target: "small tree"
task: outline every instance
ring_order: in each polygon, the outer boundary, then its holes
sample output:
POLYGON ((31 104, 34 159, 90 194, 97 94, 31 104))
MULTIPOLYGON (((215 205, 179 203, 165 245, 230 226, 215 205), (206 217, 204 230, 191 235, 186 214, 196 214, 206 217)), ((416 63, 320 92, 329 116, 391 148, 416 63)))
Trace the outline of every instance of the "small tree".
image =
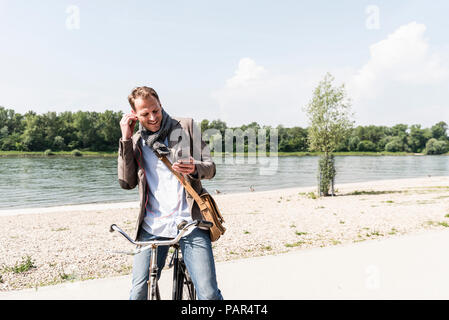
POLYGON ((357 147, 357 150, 360 151, 365 151, 372 152, 376 151, 376 145, 371 141, 367 140, 363 140, 361 141, 360 141, 357 147))
POLYGON ((385 151, 390 152, 402 152, 406 151, 406 146, 404 143, 402 138, 397 136, 395 136, 390 139, 390 140, 385 146, 385 151))
POLYGON ((60 136, 56 136, 54 139, 53 146, 54 146, 56 150, 64 150, 66 147, 64 140, 64 138, 60 136))
POLYGON ((448 138, 447 133, 448 125, 444 121, 440 121, 440 122, 431 127, 432 137, 438 140, 445 140, 448 138))
POLYGON ((333 153, 337 148, 341 142, 348 138, 355 122, 351 120, 352 114, 350 101, 347 97, 344 84, 339 87, 333 86, 334 77, 328 72, 324 78, 318 85, 314 91, 313 98, 305 108, 310 124, 308 132, 308 139, 311 150, 321 152, 318 174, 319 182, 319 195, 329 196, 329 189, 331 189, 331 195, 334 195, 334 184, 336 172, 333 153))
POLYGON ((432 138, 427 141, 426 146, 426 154, 429 155, 436 155, 443 154, 447 152, 448 152, 448 143, 445 141, 440 141, 434 138, 432 138))

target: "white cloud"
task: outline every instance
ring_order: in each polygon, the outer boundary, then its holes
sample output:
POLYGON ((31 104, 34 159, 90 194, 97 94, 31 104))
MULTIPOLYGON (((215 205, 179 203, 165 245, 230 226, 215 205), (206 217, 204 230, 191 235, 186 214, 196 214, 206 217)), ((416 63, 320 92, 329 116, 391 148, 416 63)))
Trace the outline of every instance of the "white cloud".
POLYGON ((249 87, 253 84, 257 84, 258 81, 268 74, 265 68, 256 64, 252 59, 248 58, 242 58, 239 62, 238 67, 236 71, 234 76, 226 81, 226 86, 230 88, 249 87))
POLYGON ((449 85, 449 67, 443 58, 445 52, 431 47, 425 36, 426 25, 413 22, 400 27, 386 38, 370 47, 370 60, 358 70, 354 76, 349 79, 348 84, 349 92, 354 100, 354 105, 359 114, 359 120, 365 124, 369 123, 392 124, 400 122, 407 123, 422 123, 426 125, 442 120, 449 121, 449 119, 439 119, 448 107, 445 97, 449 85), (430 109, 438 114, 429 113, 430 109))
POLYGON ((447 79, 448 71, 447 67, 442 66, 441 59, 437 53, 432 53, 429 46, 428 41, 423 37, 426 29, 425 25, 413 22, 399 28, 385 39, 375 44, 370 47, 370 59, 358 72, 354 77, 353 84, 356 94, 373 96, 391 82, 396 82, 408 85, 417 85, 436 84, 445 79, 447 79))
POLYGON ((311 96, 313 88, 324 74, 324 70, 321 72, 306 70, 300 74, 283 74, 275 73, 258 64, 252 58, 242 58, 239 62, 234 75, 226 81, 225 85, 212 93, 212 98, 218 103, 220 110, 220 119, 224 120, 230 126, 245 124, 255 121, 262 125, 269 125, 276 126, 280 124, 285 126, 306 125, 305 115, 302 111, 302 107, 306 104, 311 96))
POLYGON ((284 74, 276 73, 257 63, 252 58, 244 58, 240 60, 233 76, 227 79, 224 86, 212 93, 212 98, 216 100, 220 108, 220 118, 230 125, 239 125, 255 121, 261 124, 293 126, 307 126, 307 120, 302 108, 311 98, 313 90, 328 70, 335 76, 336 84, 346 83, 349 96, 352 100, 356 124, 393 125, 399 123, 413 124, 418 123, 427 127, 441 120, 449 122, 449 105, 447 97, 449 86, 448 48, 436 48, 431 46, 429 41, 425 36, 426 26, 413 22, 400 27, 381 41, 370 46, 370 59, 360 68, 349 66, 330 70, 318 69, 299 70, 284 74))

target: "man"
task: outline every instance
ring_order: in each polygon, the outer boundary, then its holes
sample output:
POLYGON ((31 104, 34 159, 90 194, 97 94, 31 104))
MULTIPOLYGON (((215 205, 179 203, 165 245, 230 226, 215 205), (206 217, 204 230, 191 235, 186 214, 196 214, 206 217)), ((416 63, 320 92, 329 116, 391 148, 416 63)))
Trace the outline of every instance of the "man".
MULTIPOLYGON (((173 164, 173 169, 183 175, 198 194, 204 192, 200 179, 212 179, 215 174, 215 165, 211 159, 208 147, 201 138, 201 134, 191 118, 171 118, 162 107, 158 96, 155 90, 146 86, 135 88, 128 97, 132 112, 124 115, 120 123, 122 134, 119 144, 118 175, 120 186, 125 189, 132 189, 138 184, 140 200, 140 210, 135 230, 134 239, 140 241, 173 238, 177 235, 177 225, 184 220, 189 222, 202 217, 198 206, 190 194, 186 193, 182 185, 156 154, 165 155, 173 164), (139 130, 133 135, 135 124, 140 121, 139 130)), ((221 293, 217 286, 214 261, 209 231, 197 228, 192 232, 181 239, 180 246, 186 265, 196 289, 198 299, 222 299, 221 293)), ((134 256, 130 300, 147 299, 147 283, 149 275, 150 249, 134 256)), ((158 260, 159 276, 165 262, 168 250, 167 245, 158 248, 158 260)))

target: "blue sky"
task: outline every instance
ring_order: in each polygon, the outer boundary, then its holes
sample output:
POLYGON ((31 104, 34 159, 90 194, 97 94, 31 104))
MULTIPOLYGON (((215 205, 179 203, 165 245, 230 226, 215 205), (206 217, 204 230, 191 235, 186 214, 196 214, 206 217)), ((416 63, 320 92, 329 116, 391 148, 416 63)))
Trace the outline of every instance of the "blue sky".
POLYGON ((134 86, 149 85, 157 90, 167 111, 174 116, 225 120, 230 126, 256 121, 262 124, 292 126, 307 126, 307 120, 302 108, 309 100, 314 87, 328 70, 335 76, 337 84, 345 83, 352 98, 356 124, 392 125, 398 123, 418 123, 429 126, 441 120, 449 122, 449 106, 445 96, 449 88, 449 40, 447 36, 449 5, 448 1, 432 1, 432 5, 424 1, 159 1, 70 1, 0 0, 0 105, 23 113, 30 109, 40 113, 51 111, 82 110, 103 111, 107 109, 129 111, 127 96, 134 86), (75 22, 75 29, 68 27, 68 21, 75 22), (378 27, 372 28, 368 24, 374 20, 378 27), (374 6, 379 15, 368 10, 374 6), (74 14, 73 5, 80 14, 74 14))

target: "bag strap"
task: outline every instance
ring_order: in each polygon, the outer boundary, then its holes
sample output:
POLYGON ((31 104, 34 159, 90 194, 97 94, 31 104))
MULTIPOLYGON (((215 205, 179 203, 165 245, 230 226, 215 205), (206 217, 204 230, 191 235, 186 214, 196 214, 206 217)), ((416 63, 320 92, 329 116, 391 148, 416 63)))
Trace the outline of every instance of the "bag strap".
POLYGON ((166 156, 162 156, 160 155, 156 152, 154 152, 158 158, 162 161, 175 176, 180 182, 184 187, 187 192, 192 196, 197 203, 201 211, 208 210, 207 206, 198 194, 182 175, 173 169, 172 166, 171 162, 168 160, 166 156))

